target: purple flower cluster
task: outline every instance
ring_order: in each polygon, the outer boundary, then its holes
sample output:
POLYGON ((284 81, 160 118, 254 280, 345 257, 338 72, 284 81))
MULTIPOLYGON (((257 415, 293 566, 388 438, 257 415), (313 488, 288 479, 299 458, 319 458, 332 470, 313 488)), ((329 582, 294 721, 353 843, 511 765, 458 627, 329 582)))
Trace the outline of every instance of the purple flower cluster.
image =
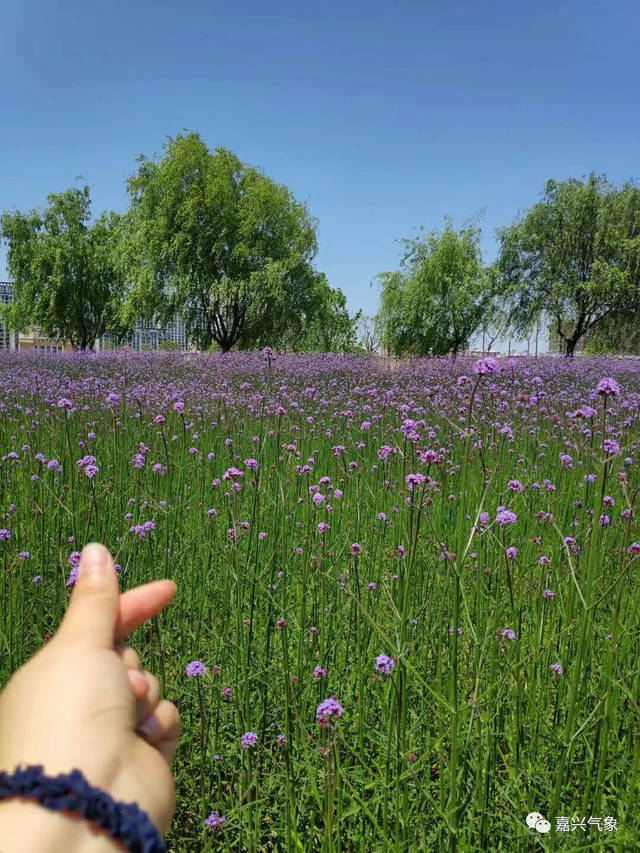
POLYGON ((129 530, 130 533, 135 535, 142 541, 146 540, 147 534, 155 530, 155 522, 150 520, 141 524, 137 524, 130 527, 129 530))
POLYGON ((474 369, 476 374, 480 376, 491 375, 498 373, 499 369, 499 363, 494 357, 483 357, 477 361, 474 369))
POLYGON ((600 380, 597 387, 597 392, 604 396, 618 396, 621 392, 621 386, 615 379, 608 377, 600 380))
POLYGON ((205 676, 207 672, 207 668, 205 664, 198 660, 194 660, 189 663, 186 668, 186 677, 200 677, 205 676))
POLYGON ((517 635, 512 629, 506 628, 507 629, 502 629, 498 631, 499 636, 503 638, 508 640, 513 641, 517 640, 517 635))
POLYGON ((258 743, 258 736, 256 732, 247 732, 241 736, 240 742, 243 749, 247 750, 254 746, 258 743))
POLYGON ((320 727, 324 727, 328 726, 331 720, 334 719, 341 718, 344 712, 342 707, 335 696, 323 700, 317 707, 316 712, 316 719, 320 727))
MULTIPOLYGON (((588 555, 597 556, 592 623, 598 639, 626 624, 606 651, 613 672, 630 659, 627 638, 634 635, 634 608, 616 594, 615 578, 623 577, 622 596, 632 590, 640 547, 637 502, 640 423, 640 373, 635 360, 498 358, 385 360, 363 357, 278 354, 264 353, 200 354, 79 353, 28 361, 26 354, 0 354, 0 403, 5 447, 0 452, 6 488, 0 537, 7 583, 25 602, 24 613, 47 629, 59 607, 60 562, 70 588, 78 578, 78 539, 104 535, 123 567, 122 587, 166 574, 180 580, 180 601, 163 625, 174 677, 197 680, 183 685, 188 706, 205 690, 216 747, 214 772, 225 812, 232 761, 240 759, 281 781, 286 761, 299 762, 304 720, 318 723, 310 743, 327 759, 337 734, 349 740, 363 721, 385 730, 396 725, 391 705, 402 676, 416 720, 429 718, 431 680, 447 679, 436 655, 459 647, 460 700, 474 705, 474 663, 488 629, 494 642, 489 651, 507 728, 513 727, 518 682, 507 674, 539 648, 545 653, 532 672, 531 695, 566 705, 562 661, 571 665, 581 606, 574 579, 584 594, 588 555), (435 654, 415 657, 420 673, 393 652, 400 633, 417 654, 425 631, 432 635, 435 654), (453 618, 447 590, 457 577, 472 619, 453 618), (368 666, 371 684, 360 684, 346 713, 337 696, 320 697, 358 685, 368 666), (372 624, 380 628, 378 650, 369 645, 372 624), (248 683, 263 675, 265 697, 248 683)), ((410 726, 402 755, 403 773, 435 761, 410 726)), ((204 822, 209 830, 236 829, 236 814, 213 811, 204 822)), ((632 708, 617 708, 616 725, 629 726, 632 708)), ((377 764, 375 740, 368 739, 372 768, 377 764)), ((300 764, 300 796, 310 789, 300 764)), ((546 790, 546 764, 535 767, 546 790)), ((591 641, 588 646, 600 661, 602 648, 591 641)), ((593 698, 592 684, 584 683, 584 697, 593 698)), ((23 631, 19 613, 12 630, 23 631)))
POLYGON ((219 829, 225 824, 226 820, 226 816, 219 815, 217 811, 212 811, 209 816, 205 819, 204 824, 206 827, 212 831, 219 829))
POLYGON ((376 657, 375 664, 375 670, 387 676, 391 675, 395 667, 395 660, 384 654, 381 654, 376 657))
POLYGON ((504 527, 505 526, 515 524, 517 520, 517 515, 512 511, 504 507, 499 507, 497 511, 496 518, 497 523, 504 527))

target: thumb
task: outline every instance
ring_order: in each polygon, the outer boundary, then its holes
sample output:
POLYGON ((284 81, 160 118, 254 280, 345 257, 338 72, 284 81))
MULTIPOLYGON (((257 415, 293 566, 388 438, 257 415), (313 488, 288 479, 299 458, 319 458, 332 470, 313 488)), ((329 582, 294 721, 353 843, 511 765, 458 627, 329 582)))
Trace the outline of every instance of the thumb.
POLYGON ((113 648, 119 601, 118 579, 110 553, 102 544, 90 543, 83 549, 79 565, 78 578, 66 613, 59 631, 60 636, 70 640, 84 642, 97 647, 113 648))

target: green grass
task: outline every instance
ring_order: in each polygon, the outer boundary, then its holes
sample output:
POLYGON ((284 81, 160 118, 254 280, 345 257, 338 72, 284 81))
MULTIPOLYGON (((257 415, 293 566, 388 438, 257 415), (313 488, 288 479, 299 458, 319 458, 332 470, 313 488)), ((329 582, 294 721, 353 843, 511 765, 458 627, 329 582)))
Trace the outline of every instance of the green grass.
POLYGON ((0 543, 3 561, 0 684, 56 630, 67 603, 68 555, 90 539, 105 542, 120 565, 122 589, 156 578, 169 577, 178 583, 176 603, 131 639, 147 668, 157 673, 182 716, 183 732, 175 763, 178 805, 167 843, 169 851, 258 850, 348 851, 637 849, 639 835, 639 601, 636 562, 628 546, 640 537, 635 516, 637 464, 622 461, 637 454, 639 381, 628 362, 583 361, 579 376, 554 360, 525 361, 497 376, 476 380, 471 362, 423 362, 391 375, 364 360, 281 359, 270 368, 256 356, 186 358, 164 356, 41 359, 36 375, 28 358, 2 361, 0 449, 20 456, 3 462, 1 507, 13 538, 0 543), (615 816, 618 831, 555 832, 556 817, 615 816), (603 375, 617 375, 624 387, 607 415, 594 387, 603 375), (326 729, 316 723, 317 703, 335 694, 345 714, 326 729), (582 403, 598 407, 590 436, 567 413, 582 403), (527 829, 523 818, 535 810, 553 822, 548 837, 527 829), (87 453, 96 456, 99 473, 92 482, 75 463, 87 453), (397 661, 391 676, 375 675, 374 660, 382 652, 397 661), (231 465, 246 472, 236 494, 221 477, 231 465), (227 817, 223 828, 211 834, 202 824, 213 808, 227 817), (622 445, 621 456, 607 457, 601 450, 603 430, 622 445), (308 492, 323 476, 331 480, 319 509, 308 492), (196 658, 210 669, 204 678, 186 678, 185 666, 196 658), (405 438, 401 429, 404 416, 418 421, 419 442, 405 438), (501 527, 494 519, 502 504, 518 515, 515 524, 501 527), (129 532, 130 525, 156 522, 144 542, 129 532), (534 374, 542 375, 546 398, 532 401, 534 374), (409 491, 405 477, 418 472, 433 478, 409 491), (443 461, 422 464, 417 453, 434 447, 443 461), (239 737, 257 731, 258 746, 242 751, 239 737), (149 450, 142 470, 130 464, 141 444, 149 450), (34 458, 59 459, 63 471, 52 472, 34 458), (56 408, 57 397, 70 397, 77 410, 56 408), (122 396, 113 411, 105 402, 109 390, 122 396), (377 454, 383 444, 395 449, 385 462, 377 454), (327 679, 314 680, 314 667, 326 667, 327 679), (509 479, 521 480, 523 492, 508 490, 509 479), (560 453, 571 454, 573 468, 562 467, 560 453), (257 473, 244 464, 249 457, 259 460, 257 473), (172 411, 175 400, 184 400, 184 414, 172 411), (612 522, 604 528, 597 521, 606 511, 612 522), (516 560, 506 558, 508 546, 518 547, 516 560), (603 509, 602 497, 612 496, 616 505, 603 509), (295 471, 313 459, 310 472, 295 471), (498 635, 509 628, 517 640, 498 635))

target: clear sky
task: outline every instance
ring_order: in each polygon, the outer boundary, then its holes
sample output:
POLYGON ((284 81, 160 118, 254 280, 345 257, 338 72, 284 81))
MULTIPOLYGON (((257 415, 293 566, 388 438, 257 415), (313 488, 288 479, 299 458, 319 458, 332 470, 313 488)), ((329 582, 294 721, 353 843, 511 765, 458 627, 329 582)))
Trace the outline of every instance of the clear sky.
POLYGON ((537 199, 545 180, 605 171, 613 180, 640 179, 640 6, 637 0, 376 0, 128 0, 20 0, 4 3, 0 23, 0 209, 41 207, 48 193, 65 189, 81 174, 91 187, 95 211, 126 208, 125 178, 135 169, 135 155, 160 153, 165 139, 186 129, 198 131, 210 147, 225 146, 293 191, 319 221, 317 267, 346 292, 350 308, 375 312, 379 291, 370 284, 378 273, 398 266, 398 238, 412 235, 416 226, 439 227, 447 213, 460 222, 484 209, 484 249, 489 260, 495 253, 494 230, 537 199))

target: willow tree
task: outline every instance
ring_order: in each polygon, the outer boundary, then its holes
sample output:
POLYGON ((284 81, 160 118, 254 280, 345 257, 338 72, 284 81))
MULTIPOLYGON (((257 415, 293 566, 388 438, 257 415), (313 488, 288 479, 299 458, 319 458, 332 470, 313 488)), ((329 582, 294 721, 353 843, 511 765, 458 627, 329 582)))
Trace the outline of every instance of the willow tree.
POLYGON ((48 205, 42 210, 22 211, 5 211, 0 217, 0 235, 8 244, 7 265, 13 282, 14 302, 4 307, 4 315, 9 327, 22 330, 35 325, 47 337, 69 343, 77 349, 93 348, 96 340, 108 330, 121 337, 129 330, 120 322, 119 309, 123 294, 123 279, 116 262, 116 251, 119 229, 119 217, 113 213, 104 213, 92 220, 89 188, 84 186, 48 196, 48 205))
POLYGON ((481 231, 472 225, 456 230, 449 220, 442 232, 434 231, 401 241, 404 248, 399 270, 385 273, 378 277, 382 287, 380 310, 377 318, 382 334, 382 344, 394 355, 435 355, 456 354, 468 346, 469 339, 479 327, 492 300, 491 277, 483 264, 479 243, 481 231))
POLYGON ((509 226, 498 231, 501 244, 498 264, 505 294, 511 306, 511 325, 518 331, 527 331, 543 314, 550 318, 567 356, 573 355, 577 344, 589 332, 595 332, 605 323, 640 311, 640 188, 630 183, 618 188, 604 177, 591 174, 586 180, 548 181, 540 200, 509 226))
POLYGON ((281 345, 292 337, 303 338, 318 311, 326 303, 326 281, 312 266, 317 249, 316 226, 305 205, 296 201, 287 188, 240 161, 231 151, 220 147, 212 153, 197 133, 191 133, 167 140, 162 158, 154 160, 139 157, 137 172, 127 181, 131 207, 125 217, 121 246, 123 266, 132 285, 125 309, 126 316, 167 320, 176 313, 184 319, 188 335, 202 350, 216 342, 224 353, 235 346, 281 345))

